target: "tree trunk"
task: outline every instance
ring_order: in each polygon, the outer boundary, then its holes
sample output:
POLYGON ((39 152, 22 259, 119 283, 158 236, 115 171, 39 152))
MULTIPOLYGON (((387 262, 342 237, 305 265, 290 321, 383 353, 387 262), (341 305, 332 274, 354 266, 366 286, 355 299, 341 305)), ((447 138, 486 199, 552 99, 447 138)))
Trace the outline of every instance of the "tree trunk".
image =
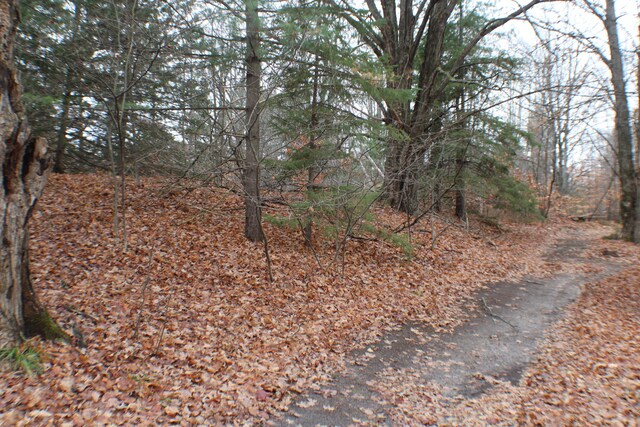
POLYGON ((462 148, 458 148, 456 158, 456 174, 457 176, 455 186, 455 211, 456 217, 463 221, 467 221, 467 215, 465 191, 465 177, 464 179, 466 161, 465 158, 466 154, 466 150, 462 148))
POLYGON ((635 233, 637 210, 636 206, 637 202, 638 192, 633 159, 633 145, 627 94, 625 88, 623 64, 618 36, 614 0, 606 0, 606 15, 604 22, 608 37, 609 46, 611 54, 609 65, 614 92, 615 110, 615 133, 617 141, 617 147, 620 188, 621 192, 620 207, 622 226, 622 238, 629 241, 638 241, 635 233))
MULTIPOLYGON (((363 25, 363 21, 353 15, 353 8, 340 6, 352 2, 325 1, 329 4, 346 12, 342 16, 354 27, 363 41, 389 70, 386 89, 413 92, 412 99, 400 101, 396 97, 384 98, 380 100, 384 107, 384 119, 390 130, 386 149, 384 191, 387 201, 395 208, 409 213, 418 206, 418 179, 425 175, 423 156, 429 149, 431 135, 438 113, 435 109, 437 100, 442 98, 450 81, 441 67, 445 35, 450 16, 459 0, 426 0, 421 2, 388 0, 380 0, 378 7, 376 0, 366 0, 368 11, 376 24, 372 26, 363 25), (419 71, 417 80, 414 72, 419 71)), ((533 0, 504 18, 492 20, 479 31, 462 49, 458 56, 449 59, 449 71, 454 73, 462 66, 465 59, 482 39, 506 23, 524 13, 543 0, 533 0)))
MULTIPOLYGON (((467 222, 467 212, 465 192, 465 173, 467 150, 467 121, 465 116, 467 108, 465 86, 461 85, 456 98, 456 113, 459 129, 460 136, 456 142, 459 146, 456 148, 455 203, 455 213, 457 218, 463 221, 467 222)), ((461 68, 457 76, 460 81, 466 80, 466 68, 461 68)), ((460 26, 458 34, 459 42, 462 46, 464 42, 462 26, 460 26)), ((458 10, 460 22, 463 18, 463 4, 461 2, 458 10)))
POLYGON ((64 166, 63 162, 66 149, 67 141, 66 135, 68 127, 68 122, 70 106, 71 96, 69 88, 70 82, 70 72, 67 68, 67 88, 63 96, 63 101, 59 127, 57 135, 57 141, 54 161, 53 172, 58 173, 64 173, 64 166))
POLYGON ((418 207, 419 202, 418 195, 419 181, 426 171, 424 158, 427 150, 427 146, 423 141, 407 140, 403 141, 393 140, 388 141, 388 151, 385 162, 385 196, 388 203, 394 208, 402 212, 409 214, 414 214, 418 207))
MULTIPOLYGON (((313 83, 311 105, 309 148, 311 158, 311 162, 308 169, 307 186, 307 199, 309 203, 309 208, 312 205, 316 188, 316 180, 320 172, 316 162, 316 158, 317 142, 320 136, 318 130, 319 121, 318 116, 319 90, 319 57, 317 53, 314 60, 313 83)), ((311 247, 313 244, 312 236, 313 218, 309 211, 304 230, 305 246, 311 247)))
MULTIPOLYGON (((436 120, 432 110, 437 100, 442 95, 438 80, 438 70, 441 64, 446 25, 455 5, 454 1, 433 2, 433 10, 427 26, 425 43, 423 49, 417 89, 414 103, 402 103, 398 105, 389 104, 389 110, 393 111, 390 122, 396 128, 391 134, 407 135, 406 139, 400 142, 396 137, 390 141, 387 156, 391 155, 393 159, 387 159, 385 170, 385 186, 386 198, 392 207, 409 214, 415 213, 419 203, 419 179, 425 175, 424 156, 429 147, 428 135, 436 120)), ((414 57, 417 46, 411 47, 411 43, 407 42, 388 49, 394 52, 394 56, 402 59, 399 65, 410 64, 409 59, 414 57)), ((401 24, 398 31, 406 33, 403 37, 413 38, 413 27, 415 20, 410 10, 412 6, 411 2, 403 2, 402 9, 407 9, 404 24, 408 27, 403 29, 401 24)), ((405 67, 397 67, 395 79, 406 83, 398 89, 410 88, 412 81, 403 74, 405 67)), ((413 43, 420 43, 420 39, 415 39, 413 43)))
POLYGON ((403 143, 402 141, 394 140, 389 140, 387 143, 387 152, 385 158, 385 170, 384 181, 385 197, 390 206, 399 209, 401 203, 403 192, 404 180, 402 173, 404 167, 401 163, 400 155, 403 143))
MULTIPOLYGON (((74 71, 71 64, 67 64, 65 72, 65 86, 59 128, 57 135, 56 147, 54 161, 53 172, 58 173, 64 173, 64 159, 67 143, 67 134, 69 119, 71 100, 71 95, 73 84, 74 71)), ((74 13, 74 21, 70 44, 75 45, 82 15, 81 1, 77 0, 74 3, 75 12, 74 13)))
MULTIPOLYGON (((637 189, 636 204, 636 217, 634 242, 640 242, 640 95, 638 98, 638 108, 636 112, 636 138, 635 157, 636 185, 637 189)), ((640 49, 636 49, 637 61, 637 93, 640 94, 640 49)), ((640 42, 640 12, 638 15, 639 22, 638 29, 638 36, 640 42)))
POLYGON ((22 334, 42 333, 49 338, 66 336, 51 320, 46 311, 38 302, 30 280, 27 225, 36 202, 41 195, 46 181, 46 173, 50 163, 45 139, 31 137, 26 121, 23 107, 20 100, 21 87, 17 77, 13 56, 16 27, 19 21, 19 0, 6 0, 0 3, 0 162, 2 170, 0 203, 0 346, 12 345, 19 341, 22 334))
POLYGON ((264 241, 264 236, 261 224, 261 215, 259 179, 260 175, 259 163, 260 141, 260 107, 259 103, 261 90, 261 61, 259 55, 260 44, 259 39, 259 31, 258 0, 246 0, 246 34, 247 44, 246 61, 247 65, 246 112, 246 154, 244 172, 245 214, 245 237, 251 241, 264 241))

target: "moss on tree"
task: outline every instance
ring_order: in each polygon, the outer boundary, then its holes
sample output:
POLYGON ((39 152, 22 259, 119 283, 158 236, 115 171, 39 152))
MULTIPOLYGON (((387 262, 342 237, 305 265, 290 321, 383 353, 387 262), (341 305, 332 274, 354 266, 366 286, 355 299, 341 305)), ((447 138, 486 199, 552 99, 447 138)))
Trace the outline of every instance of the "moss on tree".
POLYGON ((49 314, 46 309, 42 309, 25 315, 24 320, 24 327, 25 335, 29 337, 38 335, 48 340, 58 340, 69 341, 70 337, 53 319, 49 314))

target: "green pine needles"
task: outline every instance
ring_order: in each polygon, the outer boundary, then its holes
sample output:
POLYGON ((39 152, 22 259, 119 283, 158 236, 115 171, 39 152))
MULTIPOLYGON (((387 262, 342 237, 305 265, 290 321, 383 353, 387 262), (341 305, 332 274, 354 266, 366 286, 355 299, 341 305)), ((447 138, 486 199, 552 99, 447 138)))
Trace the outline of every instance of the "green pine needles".
POLYGON ((265 221, 273 225, 295 229, 303 227, 308 221, 312 222, 325 237, 342 240, 345 236, 353 237, 356 233, 363 233, 384 241, 401 249, 404 255, 410 259, 414 254, 414 249, 409 239, 406 235, 394 232, 377 226, 375 217, 370 211, 371 207, 380 197, 380 192, 374 191, 365 191, 360 188, 345 185, 328 188, 312 192, 307 200, 296 202, 290 204, 291 216, 284 216, 264 215, 265 221))

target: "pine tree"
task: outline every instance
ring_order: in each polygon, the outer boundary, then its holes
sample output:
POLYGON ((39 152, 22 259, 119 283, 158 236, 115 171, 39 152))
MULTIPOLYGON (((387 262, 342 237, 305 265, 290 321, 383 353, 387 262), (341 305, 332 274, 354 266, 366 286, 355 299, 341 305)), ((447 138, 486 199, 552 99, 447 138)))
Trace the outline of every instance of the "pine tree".
POLYGON ((447 24, 452 21, 457 0, 433 0, 416 4, 409 1, 397 3, 393 0, 381 0, 379 5, 372 1, 367 2, 367 11, 358 11, 346 1, 328 0, 338 15, 350 23, 374 55, 387 69, 385 83, 386 89, 377 100, 383 105, 384 118, 390 129, 387 143, 385 169, 385 191, 389 202, 392 206, 408 213, 414 213, 418 206, 418 189, 420 178, 423 174, 425 156, 436 139, 431 133, 441 125, 439 109, 444 93, 464 65, 465 59, 484 38, 510 20, 524 13, 543 0, 533 0, 504 18, 490 20, 474 34, 454 58, 450 59, 445 68, 444 47, 447 24), (407 94, 406 99, 398 99, 397 92, 407 94))

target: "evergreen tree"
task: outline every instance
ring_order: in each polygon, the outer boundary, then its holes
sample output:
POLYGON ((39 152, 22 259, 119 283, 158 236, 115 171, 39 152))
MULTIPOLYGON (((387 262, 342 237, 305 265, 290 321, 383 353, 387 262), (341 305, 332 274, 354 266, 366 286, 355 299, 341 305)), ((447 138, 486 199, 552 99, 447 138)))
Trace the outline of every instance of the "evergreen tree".
POLYGON ((335 9, 337 15, 349 22, 379 61, 386 67, 384 91, 380 91, 378 100, 383 106, 384 118, 390 129, 386 150, 385 177, 385 192, 391 205, 411 214, 417 210, 419 180, 424 168, 424 158, 435 141, 434 134, 442 131, 439 107, 447 89, 464 66, 465 60, 485 37, 512 19, 524 13, 543 0, 533 0, 506 17, 489 20, 471 36, 456 56, 445 63, 444 53, 447 24, 452 21, 457 0, 416 2, 388 0, 381 0, 379 6, 373 1, 367 2, 367 10, 358 10, 347 1, 327 0, 335 9))
POLYGON ((281 51, 287 60, 279 80, 282 91, 271 98, 268 104, 273 113, 270 123, 275 135, 286 149, 280 161, 271 160, 270 164, 279 170, 279 179, 305 190, 305 200, 292 205, 303 232, 305 244, 312 245, 312 223, 331 210, 336 213, 343 200, 334 190, 350 188, 353 198, 357 192, 366 195, 370 183, 339 166, 348 163, 351 156, 354 160, 365 150, 366 140, 375 138, 375 127, 372 120, 359 116, 355 106, 363 101, 365 95, 356 82, 365 80, 357 71, 368 66, 366 57, 352 48, 344 24, 331 18, 327 8, 321 1, 299 2, 283 8, 279 18, 274 24, 287 42, 281 51))

